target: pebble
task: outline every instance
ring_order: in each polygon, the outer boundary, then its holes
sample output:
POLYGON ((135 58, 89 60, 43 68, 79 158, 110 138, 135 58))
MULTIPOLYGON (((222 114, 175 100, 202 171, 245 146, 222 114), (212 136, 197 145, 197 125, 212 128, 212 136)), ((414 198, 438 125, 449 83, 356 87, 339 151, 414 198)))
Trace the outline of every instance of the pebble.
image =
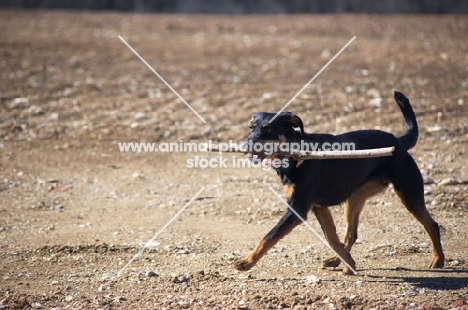
POLYGON ((207 126, 204 130, 203 135, 205 136, 209 136, 211 134, 212 130, 210 126, 207 126))
POLYGON ((12 102, 12 107, 14 108, 23 109, 29 106, 29 99, 27 98, 14 98, 12 102))
POLYGON ((368 103, 371 107, 380 108, 381 106, 381 104, 382 98, 374 98, 370 100, 369 99, 368 103))
POLYGON ((50 285, 57 285, 59 282, 55 280, 51 282, 50 285))
POLYGON ((144 177, 141 173, 135 172, 132 176, 132 178, 137 179, 143 179, 144 177))
POLYGON ((190 303, 186 301, 180 301, 178 304, 183 308, 188 308, 190 307, 190 303))
POLYGON ((331 51, 328 49, 324 49, 321 53, 321 57, 322 59, 326 59, 330 58, 331 54, 331 51))
POLYGON ((248 307, 245 302, 244 300, 240 300, 238 303, 239 305, 239 309, 248 309, 248 307))
POLYGON ((62 205, 58 205, 56 208, 57 211, 59 212, 63 212, 64 208, 64 206, 62 205))
POLYGON ((356 299, 358 296, 359 295, 350 295, 349 299, 350 298, 352 300, 356 299))
POLYGON ((176 276, 173 281, 175 283, 184 283, 188 282, 188 279, 183 275, 179 275, 181 276, 176 276))
POLYGON ((102 275, 102 279, 110 279, 116 277, 117 274, 113 272, 108 272, 110 273, 105 273, 102 275))
POLYGON ((443 179, 439 182, 436 184, 439 186, 445 186, 454 185, 458 184, 458 181, 454 180, 456 179, 450 178, 447 178, 443 179))
POLYGON ((427 127, 426 126, 426 130, 431 133, 435 132, 439 132, 443 130, 445 130, 445 129, 438 125, 433 126, 427 127))
POLYGON ((435 200, 435 199, 431 201, 431 205, 434 206, 440 205, 439 204, 438 200, 435 200))
POLYGON ((158 275, 153 271, 147 271, 146 274, 147 277, 154 277, 158 275))
POLYGON ((137 112, 135 115, 135 119, 138 120, 146 120, 148 118, 146 113, 142 112, 137 112))
POLYGON ((306 281, 309 283, 320 283, 321 281, 322 280, 318 277, 314 275, 310 275, 306 277, 306 281))
POLYGON ((72 301, 73 300, 73 296, 69 295, 68 294, 65 298, 65 301, 68 302, 72 301))
POLYGON ((418 305, 419 304, 412 302, 414 303, 410 303, 410 306, 413 307, 417 307, 418 305))
POLYGON ((42 308, 42 304, 38 303, 39 302, 35 302, 31 304, 31 307, 37 309, 42 308))
POLYGON ((431 189, 429 188, 425 188, 424 191, 424 195, 427 196, 431 195, 432 193, 431 189))
POLYGON ((424 177, 423 179, 423 183, 427 185, 432 184, 436 183, 435 182, 433 178, 429 177, 424 177))
POLYGON ((72 287, 68 285, 65 287, 66 292, 67 291, 73 290, 72 289, 72 287))

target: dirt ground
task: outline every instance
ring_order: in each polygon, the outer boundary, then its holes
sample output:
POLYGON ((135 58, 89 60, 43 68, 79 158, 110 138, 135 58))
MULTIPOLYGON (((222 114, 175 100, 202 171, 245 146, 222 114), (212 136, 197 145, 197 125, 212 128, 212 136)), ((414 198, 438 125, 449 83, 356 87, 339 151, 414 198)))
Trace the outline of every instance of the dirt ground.
MULTIPOLYGON (((89 13, 0 11, 0 309, 40 308, 47 309, 284 309, 468 309, 468 191, 468 16, 385 16, 359 15, 289 16, 180 16, 89 13), (396 88, 410 97, 420 125, 419 143, 411 152, 425 177, 426 206, 440 225, 447 266, 439 270, 427 270, 431 255, 429 239, 422 226, 409 214, 391 189, 369 200, 362 215, 358 241, 352 251, 359 275, 344 276, 340 268, 322 268, 322 260, 333 254, 303 224, 280 242, 249 273, 236 272, 232 264, 248 252, 276 223, 286 207, 269 189, 282 190, 274 171, 232 167, 230 155, 227 168, 187 168, 187 160, 196 157, 212 158, 218 154, 192 153, 119 152, 118 142, 240 141, 246 137, 250 114, 260 111, 278 111, 355 35, 355 41, 287 108, 304 119, 306 132, 340 133, 355 129, 378 128, 400 135, 405 131, 402 116, 391 95, 396 88), (206 125, 191 112, 117 36, 121 35, 207 121, 206 125), (154 235, 203 187, 201 194, 156 239, 138 258, 123 268, 154 235)), ((340 234, 344 231, 341 206, 331 208, 340 234)), ((307 221, 321 233, 314 217, 307 221)))

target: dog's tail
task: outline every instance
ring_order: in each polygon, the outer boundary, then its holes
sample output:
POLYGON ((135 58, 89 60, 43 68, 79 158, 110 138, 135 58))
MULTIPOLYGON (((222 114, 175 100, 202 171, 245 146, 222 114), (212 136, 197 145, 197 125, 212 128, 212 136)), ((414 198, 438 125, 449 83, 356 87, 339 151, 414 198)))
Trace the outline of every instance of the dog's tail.
POLYGON ((399 140, 404 146, 407 150, 415 146, 417 142, 419 132, 415 114, 409 101, 401 92, 394 91, 394 98, 401 110, 403 114, 405 122, 406 128, 406 133, 402 136, 398 138, 399 140))

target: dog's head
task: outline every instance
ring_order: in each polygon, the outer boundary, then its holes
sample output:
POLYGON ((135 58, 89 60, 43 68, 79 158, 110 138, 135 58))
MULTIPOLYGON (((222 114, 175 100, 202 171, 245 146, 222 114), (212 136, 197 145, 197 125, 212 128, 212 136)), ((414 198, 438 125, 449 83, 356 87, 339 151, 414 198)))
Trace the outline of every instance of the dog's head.
MULTIPOLYGON (((299 128, 302 134, 304 133, 303 122, 299 117, 289 112, 283 112, 278 114, 265 112, 261 112, 253 114, 249 127, 249 134, 247 139, 247 143, 252 145, 256 144, 277 143, 286 143, 284 142, 292 141, 297 134, 295 128, 299 128)), ((263 159, 267 156, 261 152, 252 152, 251 158, 257 159, 255 158, 263 159)))

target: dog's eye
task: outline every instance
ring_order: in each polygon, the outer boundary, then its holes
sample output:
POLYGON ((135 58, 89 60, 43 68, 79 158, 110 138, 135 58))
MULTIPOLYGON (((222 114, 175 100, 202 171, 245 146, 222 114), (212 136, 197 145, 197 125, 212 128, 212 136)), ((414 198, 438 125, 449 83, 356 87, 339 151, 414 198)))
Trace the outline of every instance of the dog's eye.
POLYGON ((263 132, 269 133, 273 131, 272 130, 269 126, 264 126, 266 125, 262 126, 261 131, 262 129, 262 133, 263 132))

